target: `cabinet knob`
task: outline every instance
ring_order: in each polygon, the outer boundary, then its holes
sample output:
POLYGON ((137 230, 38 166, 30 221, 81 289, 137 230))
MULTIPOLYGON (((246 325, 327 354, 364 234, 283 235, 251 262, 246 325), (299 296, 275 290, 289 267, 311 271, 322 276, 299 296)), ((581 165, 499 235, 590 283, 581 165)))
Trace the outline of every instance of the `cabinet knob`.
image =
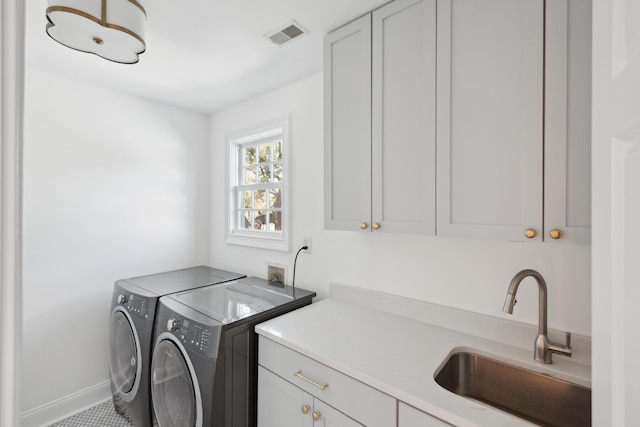
POLYGON ((536 237, 537 233, 534 229, 528 229, 526 230, 525 230, 524 234, 527 238, 531 239, 535 237, 536 237))
POLYGON ((372 227, 375 231, 376 230, 380 229, 380 224, 378 223, 373 223, 372 227))
POLYGON ((301 407, 301 410, 303 414, 308 414, 310 409, 310 405, 306 404, 301 407))
POLYGON ((312 413, 312 417, 314 421, 318 421, 320 419, 321 415, 322 414, 318 411, 316 411, 312 413))
POLYGON ((561 230, 557 229, 554 229, 550 231, 550 236, 554 239, 558 239, 562 238, 563 234, 561 230))
POLYGON ((363 221, 360 225, 360 227, 363 231, 364 230, 368 228, 368 224, 364 222, 363 221))

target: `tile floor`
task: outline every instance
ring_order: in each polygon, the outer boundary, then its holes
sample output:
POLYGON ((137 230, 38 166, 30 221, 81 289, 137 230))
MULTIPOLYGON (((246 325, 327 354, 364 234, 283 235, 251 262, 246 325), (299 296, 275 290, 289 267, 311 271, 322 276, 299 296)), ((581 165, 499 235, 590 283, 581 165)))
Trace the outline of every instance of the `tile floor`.
POLYGON ((127 421, 116 412, 112 401, 108 400, 71 417, 54 424, 50 427, 132 427, 130 423, 127 421))

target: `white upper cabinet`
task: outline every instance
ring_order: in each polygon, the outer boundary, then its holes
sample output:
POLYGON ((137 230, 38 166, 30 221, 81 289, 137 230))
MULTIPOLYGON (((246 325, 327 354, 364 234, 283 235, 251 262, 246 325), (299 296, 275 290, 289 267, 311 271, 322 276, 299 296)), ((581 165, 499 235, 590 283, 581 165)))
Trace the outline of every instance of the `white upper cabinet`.
POLYGON ((438 0, 438 91, 437 95, 438 207, 437 235, 506 240, 525 240, 524 230, 533 229, 538 233, 532 240, 541 240, 543 184, 543 134, 544 0, 438 0))
POLYGON ((436 46, 436 4, 434 0, 403 0, 391 3, 373 13, 373 49, 372 86, 373 90, 372 165, 373 188, 372 197, 372 224, 380 224, 381 230, 395 232, 435 234, 435 116, 436 74, 435 60, 436 46))
POLYGON ((396 0, 325 37, 325 229, 381 231, 512 241, 590 243, 590 158, 590 68, 591 36, 590 1, 579 0, 436 0, 410 0, 396 0))
POLYGON ((403 232, 433 234, 435 230, 435 83, 436 12, 435 0, 397 0, 327 36, 325 42, 325 229, 403 232))
POLYGON ((590 244, 591 231, 591 78, 591 2, 587 0, 556 0, 547 2, 546 12, 545 127, 545 157, 544 161, 545 179, 545 202, 544 207, 545 241, 590 244))
POLYGON ((369 222, 371 205, 371 16, 367 15, 328 35, 324 42, 324 64, 325 170, 325 228, 341 230, 357 230, 361 222, 369 222))
POLYGON ((579 0, 548 0, 545 7, 543 0, 438 0, 438 146, 438 213, 437 235, 517 241, 542 241, 590 244, 590 3, 579 0))

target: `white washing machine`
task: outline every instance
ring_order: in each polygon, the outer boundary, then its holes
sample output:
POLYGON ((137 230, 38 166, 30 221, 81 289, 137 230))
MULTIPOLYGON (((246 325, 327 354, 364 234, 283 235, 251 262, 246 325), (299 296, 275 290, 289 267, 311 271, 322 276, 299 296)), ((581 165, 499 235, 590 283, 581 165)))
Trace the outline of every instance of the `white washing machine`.
POLYGON ((120 280, 114 284, 110 325, 109 358, 110 380, 114 404, 117 412, 124 416, 134 427, 152 427, 150 384, 149 377, 153 339, 153 330, 157 305, 161 296, 205 286, 218 284, 245 277, 240 274, 204 266, 199 266, 168 272, 120 280))
POLYGON ((151 370, 151 385, 154 419, 158 427, 255 427, 257 423, 257 365, 258 337, 254 330, 255 325, 277 316, 310 304, 315 293, 302 289, 276 286, 265 280, 251 277, 215 286, 211 286, 160 298, 157 313, 154 337, 155 342, 151 370))

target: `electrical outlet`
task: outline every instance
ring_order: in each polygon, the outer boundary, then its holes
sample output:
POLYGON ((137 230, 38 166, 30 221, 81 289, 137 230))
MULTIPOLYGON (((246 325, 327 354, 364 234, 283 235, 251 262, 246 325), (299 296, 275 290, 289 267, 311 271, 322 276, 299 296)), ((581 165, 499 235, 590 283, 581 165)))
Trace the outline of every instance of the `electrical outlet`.
POLYGON ((307 249, 302 252, 309 253, 309 255, 312 251, 312 238, 310 237, 303 237, 303 242, 302 246, 307 246, 307 249))
POLYGON ((272 262, 267 262, 267 281, 272 282, 279 284, 285 284, 286 278, 286 266, 284 265, 272 262))

